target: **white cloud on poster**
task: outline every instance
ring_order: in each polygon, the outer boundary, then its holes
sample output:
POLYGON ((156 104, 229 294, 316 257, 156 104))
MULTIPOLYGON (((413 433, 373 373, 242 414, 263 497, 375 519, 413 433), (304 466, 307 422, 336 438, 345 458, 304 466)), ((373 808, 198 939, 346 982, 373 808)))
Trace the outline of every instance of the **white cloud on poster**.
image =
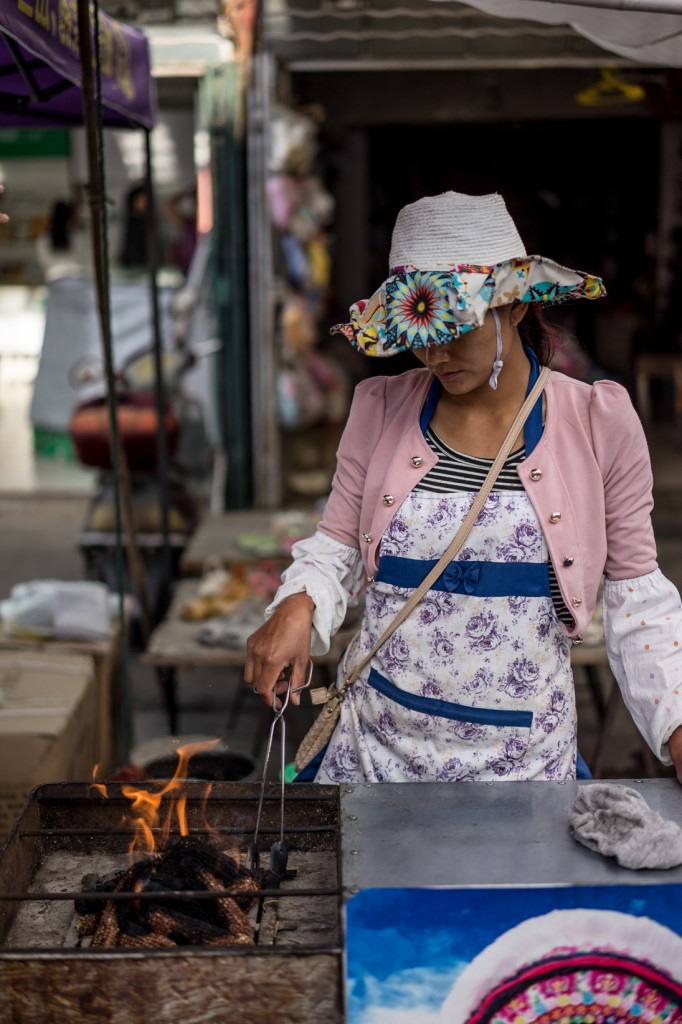
POLYGON ((397 972, 383 979, 365 975, 362 980, 362 986, 354 984, 349 991, 350 1017, 352 1024, 439 1024, 441 1005, 456 979, 466 965, 462 963, 451 963, 447 970, 426 967, 412 968, 397 972), (362 997, 358 992, 358 987, 362 987, 362 997))
POLYGON ((432 1010, 424 1006, 416 1006, 407 1010, 372 1007, 362 1019, 362 1024, 437 1024, 441 1021, 440 1012, 432 1010))

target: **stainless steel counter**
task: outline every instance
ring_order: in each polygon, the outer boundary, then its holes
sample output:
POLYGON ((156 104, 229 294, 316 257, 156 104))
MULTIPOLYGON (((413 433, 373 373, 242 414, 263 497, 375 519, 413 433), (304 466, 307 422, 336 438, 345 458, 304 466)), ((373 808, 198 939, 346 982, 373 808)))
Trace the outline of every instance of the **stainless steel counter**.
MULTIPOLYGON (((572 838, 567 818, 579 786, 597 784, 593 782, 418 783, 341 786, 342 879, 346 898, 363 889, 500 885, 568 885, 682 883, 682 867, 664 871, 634 871, 618 867, 616 861, 588 850, 572 838)), ((682 825, 682 787, 673 779, 654 780, 618 780, 618 784, 630 786, 644 797, 651 808, 682 825)))

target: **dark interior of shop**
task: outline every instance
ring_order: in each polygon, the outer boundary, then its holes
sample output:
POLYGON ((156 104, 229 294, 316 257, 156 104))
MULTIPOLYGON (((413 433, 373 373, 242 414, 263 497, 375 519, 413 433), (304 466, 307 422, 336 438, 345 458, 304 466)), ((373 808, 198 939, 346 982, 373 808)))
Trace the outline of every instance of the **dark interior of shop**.
MULTIPOLYGON (((481 124, 395 125, 365 128, 367 173, 359 206, 368 212, 365 225, 354 221, 359 245, 363 245, 363 290, 355 296, 344 295, 344 264, 359 265, 348 232, 336 233, 335 264, 337 275, 334 316, 346 319, 345 301, 368 296, 386 276, 391 232, 399 208, 419 197, 451 189, 472 194, 501 191, 530 251, 603 276, 608 290, 609 318, 617 311, 628 335, 621 334, 616 351, 599 329, 605 311, 584 303, 553 312, 553 320, 576 336, 606 373, 625 377, 633 355, 640 349, 664 348, 669 339, 655 329, 655 264, 660 141, 657 121, 623 117, 594 120, 526 121, 481 124)), ((345 139, 331 138, 325 154, 332 190, 344 197, 339 158, 345 139)), ((376 364, 360 359, 359 371, 400 372, 414 363, 411 355, 376 364)))
MULTIPOLYGON (((598 375, 613 376, 631 387, 633 359, 641 351, 675 351, 680 347, 674 309, 668 297, 675 293, 677 162, 668 156, 678 145, 669 133, 677 116, 677 72, 642 68, 635 79, 642 91, 638 102, 627 102, 625 95, 586 99, 600 73, 593 67, 506 71, 502 69, 442 70, 346 74, 301 73, 291 77, 291 93, 301 108, 318 110, 322 169, 337 206, 333 234, 334 279, 329 322, 345 321, 350 303, 369 296, 386 276, 392 226, 400 207, 422 196, 449 190, 478 194, 497 191, 504 196, 529 251, 604 277, 608 295, 600 304, 578 303, 555 309, 550 318, 580 343, 598 375)), ((356 375, 400 372, 414 363, 410 355, 376 363, 358 356, 352 367, 356 375)), ((630 71, 621 71, 622 82, 636 83, 630 71)))

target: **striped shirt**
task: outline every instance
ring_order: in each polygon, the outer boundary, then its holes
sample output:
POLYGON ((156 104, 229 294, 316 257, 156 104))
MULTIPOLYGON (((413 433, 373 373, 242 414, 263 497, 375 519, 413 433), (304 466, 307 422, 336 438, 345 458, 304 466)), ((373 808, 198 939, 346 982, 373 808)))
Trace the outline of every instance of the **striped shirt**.
MULTIPOLYGON (((456 491, 478 492, 481 488, 488 472, 493 463, 493 459, 475 457, 458 452, 446 445, 429 426, 426 433, 426 441, 439 459, 439 463, 429 471, 416 486, 414 490, 433 493, 450 493, 456 491)), ((509 455, 493 487, 494 492, 524 491, 524 487, 517 473, 517 468, 525 458, 525 446, 509 455)), ((550 559, 548 566, 551 598, 558 618, 567 625, 572 625, 573 619, 571 612, 564 605, 554 567, 550 559)))

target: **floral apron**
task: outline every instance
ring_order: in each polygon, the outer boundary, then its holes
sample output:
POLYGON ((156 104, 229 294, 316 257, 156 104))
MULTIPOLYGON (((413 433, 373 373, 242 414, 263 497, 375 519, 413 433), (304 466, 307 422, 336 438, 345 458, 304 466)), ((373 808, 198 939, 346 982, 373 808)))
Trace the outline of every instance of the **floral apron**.
MULTIPOLYGON (((576 778, 576 715, 569 640, 559 623, 550 594, 547 548, 542 531, 525 491, 492 491, 462 550, 407 619, 384 644, 345 695, 338 724, 315 777, 317 782, 363 782, 562 779, 576 778)), ((368 587, 362 626, 341 660, 339 682, 376 642, 447 547, 476 496, 471 492, 434 493, 414 490, 403 502, 382 538, 377 576, 368 587)))

